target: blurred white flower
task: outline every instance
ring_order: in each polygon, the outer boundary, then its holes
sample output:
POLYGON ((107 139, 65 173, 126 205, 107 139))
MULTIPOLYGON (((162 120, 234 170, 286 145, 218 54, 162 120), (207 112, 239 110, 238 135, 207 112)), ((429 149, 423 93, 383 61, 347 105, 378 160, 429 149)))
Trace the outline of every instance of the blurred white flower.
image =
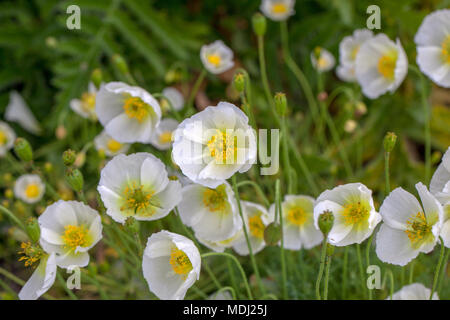
MULTIPOLYGON (((304 195, 285 195, 282 205, 283 223, 283 233, 284 247, 291 250, 310 249, 321 243, 323 239, 323 234, 314 226, 314 198, 304 195)), ((269 211, 273 218, 275 215, 275 204, 272 204, 269 211)))
POLYGON ((22 128, 31 133, 36 135, 40 135, 42 133, 42 129, 39 123, 20 94, 13 90, 10 94, 10 99, 5 111, 4 115, 5 119, 11 122, 15 122, 19 124, 22 128))
POLYGON ((39 175, 33 174, 26 174, 19 177, 16 181, 14 187, 14 192, 15 196, 25 202, 30 204, 35 203, 41 200, 45 192, 45 185, 42 181, 39 175))
MULTIPOLYGON (((415 283, 405 286, 400 290, 393 294, 392 299, 393 300, 429 300, 430 294, 431 294, 431 290, 425 287, 423 284, 419 283, 415 283)), ((439 300, 438 294, 435 292, 433 295, 432 300, 439 300)), ((387 300, 391 298, 389 297, 388 296, 387 300)))
POLYGON ((13 130, 6 122, 0 121, 0 157, 1 157, 5 156, 8 151, 13 147, 16 136, 15 132, 13 130))
POLYGON ((212 242, 227 240, 236 234, 242 227, 242 221, 239 215, 234 193, 229 184, 226 182, 213 189, 196 184, 191 184, 182 188, 182 201, 179 203, 178 208, 182 222, 193 229, 197 237, 212 242))
POLYGON ((188 289, 199 279, 201 266, 201 260, 200 253, 191 240, 181 235, 173 233, 164 230, 157 233, 152 234, 148 239, 144 253, 142 266, 144 277, 149 285, 149 289, 160 299, 167 300, 179 300, 183 299, 188 289))
POLYGON ((438 238, 442 224, 443 215, 443 211, 442 207, 438 201, 427 189, 422 183, 417 183, 416 188, 419 194, 423 207, 413 195, 401 188, 397 188, 389 194, 384 201, 380 209, 381 214, 384 222, 381 226, 376 238, 376 252, 378 257, 381 261, 402 266, 406 265, 412 260, 417 257, 420 252, 427 253, 433 250, 438 238))
POLYGON ((216 40, 216 41, 208 45, 203 45, 200 52, 200 57, 205 69, 214 74, 219 74, 224 72, 230 69, 234 66, 233 57, 233 53, 231 49, 227 46, 220 40, 216 40))
POLYGON ((369 98, 374 99, 387 92, 394 92, 401 84, 406 76, 408 69, 408 60, 403 48, 399 40, 395 43, 384 34, 379 34, 366 41, 362 44, 356 57, 355 66, 356 77, 359 84, 361 85, 363 94, 369 98))
POLYGON ((181 184, 177 181, 169 180, 165 165, 157 158, 149 153, 136 153, 129 155, 118 155, 108 162, 102 170, 98 190, 106 208, 106 213, 112 217, 116 222, 124 223, 127 217, 133 216, 137 220, 154 220, 159 219, 167 215, 181 200, 181 184))
POLYGON ((105 130, 103 130, 99 135, 95 137, 94 141, 95 147, 97 151, 102 152, 107 156, 112 157, 118 154, 125 153, 127 152, 130 146, 130 145, 125 143, 121 143, 117 141, 107 134, 105 130))
POLYGON ((353 32, 353 35, 344 37, 339 46, 339 60, 340 64, 337 68, 336 72, 339 78, 344 81, 351 82, 356 80, 355 71, 355 65, 356 57, 362 44, 367 40, 373 37, 372 31, 365 29, 358 29, 353 32))
POLYGON ((445 9, 441 10, 438 10, 425 17, 415 36, 414 40, 417 46, 417 56, 416 60, 422 72, 434 81, 438 85, 443 87, 450 88, 450 9, 445 9))
POLYGON ((254 130, 248 124, 248 118, 241 110, 231 103, 221 102, 216 106, 210 106, 182 122, 174 133, 173 138, 173 159, 185 175, 193 181, 208 187, 215 188, 238 171, 242 173, 248 171, 256 159, 256 138, 254 130))
POLYGON ((166 150, 171 148, 172 144, 172 139, 173 133, 180 123, 174 119, 166 118, 162 120, 156 128, 155 132, 150 141, 151 145, 160 150, 166 150))
MULTIPOLYGON (((274 218, 273 214, 270 214, 264 206, 248 201, 241 201, 244 218, 249 239, 253 254, 255 254, 262 250, 265 246, 264 233, 266 226, 273 222, 274 218)), ((249 253, 248 246, 243 229, 238 234, 238 238, 233 245, 233 249, 240 255, 248 255, 249 253)))
POLYGON ((318 221, 320 215, 327 211, 331 212, 334 216, 334 224, 328 235, 328 239, 329 243, 335 246, 345 246, 357 243, 361 243, 371 235, 377 225, 381 220, 380 214, 375 210, 371 190, 361 183, 348 183, 350 184, 341 185, 329 190, 324 191, 317 199, 314 209, 314 219, 317 230, 319 230, 318 221))
POLYGON ((71 109, 82 117, 90 119, 96 121, 97 117, 95 110, 96 98, 97 90, 94 84, 90 82, 88 87, 88 91, 83 93, 80 99, 71 99, 70 104, 71 109))
POLYGON ((54 283, 55 281, 57 269, 56 261, 56 257, 55 253, 51 253, 50 255, 46 255, 41 258, 40 263, 29 279, 24 285, 20 291, 18 295, 20 300, 36 300, 42 295, 48 291, 54 283))
POLYGON ((323 48, 319 47, 316 47, 311 54, 311 62, 314 68, 320 72, 325 72, 331 70, 335 65, 335 59, 333 55, 327 50, 323 48))
MULTIPOLYGON (((172 106, 174 110, 178 111, 182 109, 184 106, 185 101, 183 96, 181 92, 177 89, 173 87, 168 87, 164 89, 163 88, 162 95, 168 99, 172 106)), ((170 111, 170 106, 166 99, 162 98, 160 101, 160 106, 163 112, 167 112, 170 111)))
POLYGON ((240 236, 240 232, 242 229, 241 227, 234 235, 227 239, 219 241, 214 241, 206 240, 195 234, 195 236, 199 242, 211 250, 215 252, 223 252, 226 250, 225 249, 233 247, 233 246, 240 236))
POLYGON ((61 267, 68 268, 75 266, 83 267, 88 265, 89 261, 89 257, 88 250, 92 248, 102 237, 102 225, 100 216, 97 211, 81 202, 75 201, 66 201, 60 200, 47 207, 38 220, 41 231, 40 243, 43 249, 48 253, 56 253, 56 264, 61 267))
POLYGON ((161 111, 158 101, 150 94, 142 88, 134 86, 130 86, 122 82, 111 82, 102 85, 96 97, 96 105, 95 110, 99 120, 104 127, 106 132, 114 139, 122 143, 133 143, 135 142, 148 143, 156 128, 159 123, 161 116, 161 111))
POLYGON ((275 21, 280 21, 285 20, 291 16, 295 14, 294 6, 295 4, 295 0, 262 0, 260 7, 260 9, 265 16, 275 21))

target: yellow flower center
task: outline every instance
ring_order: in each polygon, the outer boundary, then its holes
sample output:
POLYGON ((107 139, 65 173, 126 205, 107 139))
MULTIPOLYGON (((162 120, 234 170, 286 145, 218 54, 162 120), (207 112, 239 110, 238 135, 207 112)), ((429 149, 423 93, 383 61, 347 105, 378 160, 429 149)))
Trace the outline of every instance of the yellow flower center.
POLYGON ((450 64, 450 35, 447 35, 447 36, 444 40, 442 44, 442 53, 443 59, 445 63, 450 64))
POLYGON ((394 75, 397 59, 397 54, 398 53, 394 52, 382 56, 378 61, 377 68, 379 73, 385 78, 392 81, 394 79, 394 75))
POLYGON ((220 65, 221 61, 221 56, 217 54, 209 54, 207 57, 208 62, 216 67, 218 67, 220 65))
POLYGON ((351 56, 352 60, 355 60, 360 48, 360 46, 358 45, 356 46, 352 49, 351 56))
POLYGON ((307 219, 307 215, 304 209, 300 207, 296 206, 288 210, 287 217, 288 221, 295 225, 300 226, 301 226, 305 223, 307 219))
POLYGON ((217 164, 226 164, 228 158, 228 163, 235 163, 237 159, 237 137, 231 134, 227 134, 226 130, 222 130, 217 133, 211 137, 207 144, 211 157, 214 158, 217 164))
POLYGON ((204 192, 203 193, 203 202, 206 207, 212 212, 221 211, 225 209, 226 208, 227 200, 227 195, 225 187, 225 185, 224 184, 219 186, 215 189, 206 188, 204 192))
POLYGON ((272 13, 277 14, 282 14, 287 12, 288 10, 288 6, 287 8, 286 4, 279 2, 272 4, 272 13))
POLYGON ((68 225, 64 227, 65 231, 62 237, 64 243, 64 247, 72 251, 79 247, 87 247, 89 243, 89 238, 88 229, 84 225, 78 226, 68 225))
POLYGON ((162 133, 159 135, 159 142, 162 144, 166 144, 171 142, 172 140, 172 133, 171 131, 167 131, 162 133))
POLYGON ((260 215, 255 215, 251 217, 250 217, 248 221, 250 233, 253 236, 259 239, 263 239, 265 227, 261 218, 260 215))
POLYGON ((407 222, 408 228, 405 232, 410 240, 412 244, 414 244, 422 240, 427 236, 431 234, 431 227, 427 222, 424 213, 420 212, 419 211, 416 215, 411 217, 407 222))
POLYGON ((118 151, 122 148, 122 144, 119 142, 113 139, 109 139, 107 143, 107 147, 110 152, 114 153, 118 151))
POLYGON ((0 146, 1 146, 5 145, 8 141, 8 138, 6 134, 2 131, 0 131, 0 146))
POLYGON ((370 212, 369 208, 365 205, 358 201, 358 202, 348 204, 344 206, 343 216, 346 224, 348 225, 353 224, 355 224, 365 220, 369 218, 370 212))
POLYGON ((27 242, 22 242, 20 246, 22 250, 17 253, 24 255, 18 259, 20 260, 18 261, 24 261, 25 268, 31 266, 37 262, 42 258, 43 254, 42 250, 38 247, 33 246, 29 241, 27 242))
POLYGON ((82 94, 81 100, 82 108, 86 111, 90 111, 94 110, 95 107, 96 97, 94 93, 92 93, 86 92, 82 94))
POLYGON ((323 57, 321 57, 317 60, 317 64, 319 68, 325 68, 328 64, 327 60, 323 57))
POLYGON ((174 245, 171 249, 170 259, 169 262, 172 267, 173 271, 177 274, 182 276, 185 279, 191 270, 193 269, 192 264, 190 260, 186 254, 175 246, 174 245))
POLYGON ((31 184, 28 184, 25 190, 25 194, 27 198, 35 198, 39 195, 40 189, 38 185, 34 183, 29 183, 31 184))
POLYGON ((140 122, 142 122, 149 114, 149 109, 150 109, 149 105, 144 102, 141 98, 137 97, 130 97, 125 100, 124 105, 123 107, 126 114, 129 118, 134 118, 140 122))
POLYGON ((142 213, 142 211, 148 215, 152 215, 155 210, 153 207, 159 207, 159 202, 154 197, 152 200, 153 192, 148 191, 144 190, 142 185, 138 186, 134 185, 131 187, 127 186, 124 190, 123 195, 124 193, 125 203, 119 210, 124 211, 132 210, 135 214, 142 213))

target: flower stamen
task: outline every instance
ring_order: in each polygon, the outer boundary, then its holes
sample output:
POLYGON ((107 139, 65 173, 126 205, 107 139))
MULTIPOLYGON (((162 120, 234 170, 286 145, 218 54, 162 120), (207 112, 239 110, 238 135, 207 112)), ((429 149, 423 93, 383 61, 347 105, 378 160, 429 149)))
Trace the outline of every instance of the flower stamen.
POLYGON ((173 270, 176 274, 181 275, 184 280, 192 269, 193 269, 192 264, 190 260, 186 254, 175 246, 174 245, 171 249, 170 259, 169 262, 172 267, 173 270))
POLYGON ((301 226, 305 223, 307 219, 307 215, 304 209, 298 206, 297 206, 288 210, 287 218, 289 222, 290 222, 295 225, 300 226, 301 226))
POLYGON ((135 118, 138 122, 142 122, 149 114, 149 105, 144 102, 141 98, 137 97, 130 97, 125 100, 124 105, 123 107, 126 114, 129 118, 135 118))
POLYGON ((225 189, 225 185, 221 185, 214 189, 206 188, 204 192, 203 193, 203 202, 204 204, 211 212, 222 211, 226 208, 227 198, 227 194, 225 189))
POLYGON ((346 224, 349 225, 351 224, 355 224, 365 220, 369 217, 370 213, 370 212, 369 208, 360 202, 359 201, 354 203, 350 203, 344 206, 343 216, 346 224))

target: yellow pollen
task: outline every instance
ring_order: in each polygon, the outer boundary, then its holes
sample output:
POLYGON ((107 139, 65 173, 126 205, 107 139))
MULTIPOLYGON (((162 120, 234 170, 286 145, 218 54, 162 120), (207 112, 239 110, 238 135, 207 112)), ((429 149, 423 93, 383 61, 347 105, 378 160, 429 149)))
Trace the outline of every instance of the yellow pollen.
POLYGON ((31 184, 28 184, 25 190, 25 194, 27 197, 28 198, 35 198, 39 195, 40 189, 38 185, 34 183, 29 183, 31 184))
POLYGON ((171 142, 172 140, 172 133, 171 131, 167 131, 162 133, 159 135, 159 142, 162 144, 166 144, 171 142))
POLYGON ((130 97, 125 100, 124 105, 123 107, 126 114, 129 118, 134 118, 140 122, 142 122, 149 114, 149 105, 144 102, 141 98, 137 97, 130 97))
POLYGON ((328 64, 326 59, 324 57, 320 57, 317 61, 317 64, 319 68, 325 68, 327 65, 328 64))
POLYGON ((358 45, 359 46, 355 46, 352 51, 351 54, 351 59, 354 60, 355 60, 358 52, 359 52, 360 46, 358 45))
POLYGON ((221 185, 214 189, 206 188, 204 192, 203 193, 203 202, 206 207, 212 212, 221 211, 225 209, 227 201, 227 196, 226 192, 225 185, 221 185))
POLYGON ((24 261, 25 268, 31 266, 37 262, 42 258, 43 254, 42 250, 40 250, 40 248, 32 246, 31 242, 27 241, 29 242, 22 242, 20 246, 22 250, 17 253, 24 255, 18 259, 20 260, 18 261, 24 261))
POLYGON ((6 134, 2 131, 0 131, 0 146, 1 146, 5 145, 8 141, 8 138, 6 134))
POLYGON ((379 60, 377 65, 377 69, 380 74, 387 79, 392 81, 394 79, 394 75, 397 59, 397 54, 396 52, 393 54, 387 54, 382 56, 379 60))
POLYGON ((231 164, 236 163, 237 159, 237 137, 231 134, 227 134, 226 130, 222 130, 217 133, 211 137, 207 144, 211 157, 214 158, 217 164, 231 164))
POLYGON ((94 110, 95 106, 96 97, 94 93, 90 93, 86 92, 84 94, 83 92, 81 99, 82 109, 86 111, 90 111, 94 110))
POLYGON ((208 62, 216 67, 218 67, 220 65, 221 61, 221 56, 217 54, 209 54, 207 57, 208 62))
POLYGON ((443 56, 444 63, 450 64, 450 35, 447 35, 447 36, 442 43, 442 58, 443 56))
POLYGON ((169 262, 172 267, 173 271, 177 274, 180 275, 185 279, 189 273, 193 268, 190 260, 186 254, 175 246, 174 245, 171 249, 170 259, 169 262))
POLYGON ((107 141, 107 146, 108 150, 114 153, 118 151, 122 148, 122 144, 119 142, 113 139, 109 139, 108 143, 107 141))
POLYGON ((87 247, 89 242, 88 229, 84 225, 78 226, 68 225, 64 227, 65 231, 63 235, 62 234, 62 239, 64 243, 64 247, 69 250, 74 251, 78 247, 87 247))
POLYGON ((307 219, 307 215, 304 209, 300 207, 296 206, 288 210, 287 217, 288 221, 289 221, 293 224, 299 226, 303 225, 306 221, 307 219))
POLYGON ((428 235, 431 233, 431 227, 427 222, 424 213, 420 212, 419 212, 414 216, 413 216, 406 222, 408 226, 408 228, 405 232, 410 240, 412 244, 413 244, 422 240, 428 235))
POLYGON ((250 233, 255 237, 259 239, 263 239, 265 227, 261 218, 259 215, 255 215, 251 217, 250 217, 248 221, 250 233))
POLYGON ((272 12, 276 14, 282 14, 287 12, 288 10, 286 4, 279 2, 278 3, 274 3, 272 6, 272 12))
POLYGON ((155 207, 159 207, 158 199, 152 199, 153 192, 148 191, 144 190, 142 185, 138 186, 137 187, 134 183, 132 187, 127 186, 124 190, 123 194, 125 199, 125 204, 119 210, 124 211, 132 210, 135 214, 139 214, 152 215, 155 211, 155 207))
POLYGON ((346 224, 349 225, 351 224, 355 224, 365 220, 368 219, 370 212, 369 208, 360 202, 354 202, 356 203, 351 203, 344 206, 343 216, 346 224))

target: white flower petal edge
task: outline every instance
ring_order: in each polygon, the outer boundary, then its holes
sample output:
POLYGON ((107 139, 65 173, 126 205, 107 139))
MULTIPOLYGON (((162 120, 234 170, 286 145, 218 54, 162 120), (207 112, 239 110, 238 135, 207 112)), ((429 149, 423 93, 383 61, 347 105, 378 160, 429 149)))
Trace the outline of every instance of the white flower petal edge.
POLYGON ((49 290, 55 281, 57 269, 55 252, 41 259, 40 263, 29 279, 22 288, 18 295, 20 300, 36 300, 42 295, 49 290))
POLYGON ((233 57, 233 53, 231 49, 227 46, 221 40, 217 40, 212 43, 207 45, 202 45, 200 53, 200 57, 205 69, 214 74, 219 74, 231 69, 234 65, 233 57))
POLYGON ((70 102, 70 106, 73 111, 82 117, 95 121, 97 120, 97 116, 95 112, 95 103, 96 99, 97 89, 91 81, 88 86, 88 92, 83 93, 81 99, 72 99, 70 102))
POLYGON ((17 122, 24 129, 33 134, 38 135, 42 134, 42 129, 39 123, 27 105, 25 101, 21 95, 15 91, 11 91, 10 94, 10 100, 6 108, 4 116, 6 120, 13 122, 17 122))
POLYGON ((291 16, 295 14, 294 6, 295 4, 295 0, 262 0, 260 7, 260 9, 265 16, 275 21, 281 21, 285 20, 291 16))
MULTIPOLYGON (((181 92, 177 89, 173 87, 168 87, 164 89, 163 88, 162 95, 165 97, 169 100, 174 110, 178 111, 182 109, 184 106, 185 101, 183 96, 181 92)), ((164 109, 163 104, 162 102, 161 104, 161 108, 164 109)), ((169 106, 166 107, 169 108, 169 106)))
POLYGON ((144 276, 149 286, 149 288, 158 298, 166 300, 179 300, 183 299, 187 291, 200 276, 201 262, 200 253, 191 240, 181 235, 173 233, 164 230, 157 233, 152 234, 148 239, 143 258, 142 267, 144 276))
POLYGON ((1 157, 5 156, 8 151, 13 147, 14 142, 16 138, 16 134, 13 130, 6 122, 0 121, 0 157, 1 157))
POLYGON ((160 150, 166 150, 170 149, 172 145, 172 139, 174 130, 175 131, 179 124, 175 119, 165 118, 160 123, 156 129, 150 141, 151 145, 160 150))
POLYGON ((105 130, 103 130, 99 135, 94 138, 94 143, 96 150, 100 152, 104 152, 105 155, 111 157, 117 155, 117 154, 126 153, 130 147, 130 144, 125 143, 121 143, 117 141, 107 134, 105 130))
MULTIPOLYGON (((431 294, 431 290, 425 287, 423 284, 419 283, 413 283, 404 287, 392 295, 392 300, 429 300, 430 294, 431 294)), ((438 294, 434 292, 432 299, 433 300, 439 300, 438 294)), ((390 299, 388 296, 387 300, 390 299)))
POLYGON ((30 204, 35 203, 41 200, 45 192, 45 185, 42 181, 39 175, 33 174, 26 174, 19 177, 16 181, 14 187, 14 192, 15 196, 25 202, 30 204))
POLYGON ((446 200, 445 194, 442 194, 444 189, 446 185, 450 180, 450 146, 443 156, 441 162, 432 177, 430 184, 430 192, 434 195, 444 204, 446 200))

